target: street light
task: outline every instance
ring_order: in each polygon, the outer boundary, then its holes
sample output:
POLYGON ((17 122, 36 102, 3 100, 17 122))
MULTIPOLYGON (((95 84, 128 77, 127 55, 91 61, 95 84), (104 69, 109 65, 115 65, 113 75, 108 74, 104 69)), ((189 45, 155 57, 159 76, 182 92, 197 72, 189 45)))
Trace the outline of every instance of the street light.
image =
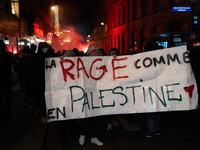
POLYGON ((52 6, 51 8, 53 11, 53 13, 52 13, 54 17, 55 18, 51 18, 55 20, 52 21, 55 21, 54 24, 55 22, 54 26, 55 30, 55 34, 59 37, 60 36, 59 27, 59 18, 58 9, 58 5, 54 5, 56 6, 52 6))
POLYGON ((51 9, 54 10, 55 10, 55 6, 52 6, 51 9))

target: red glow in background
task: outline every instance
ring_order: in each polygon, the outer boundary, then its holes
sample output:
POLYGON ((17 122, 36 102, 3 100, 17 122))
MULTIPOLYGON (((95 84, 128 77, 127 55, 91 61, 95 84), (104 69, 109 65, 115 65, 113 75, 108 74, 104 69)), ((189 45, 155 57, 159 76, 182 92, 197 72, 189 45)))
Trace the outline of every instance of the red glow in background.
POLYGON ((71 31, 69 32, 62 32, 60 36, 61 37, 55 37, 55 35, 52 41, 52 45, 51 43, 53 50, 54 48, 55 53, 59 51, 68 50, 73 50, 71 49, 76 48, 80 51, 83 51, 84 53, 86 52, 89 45, 90 44, 94 42, 91 41, 87 42, 87 40, 82 37, 83 36, 75 32, 75 28, 72 26, 67 26, 62 30, 65 31, 71 31))

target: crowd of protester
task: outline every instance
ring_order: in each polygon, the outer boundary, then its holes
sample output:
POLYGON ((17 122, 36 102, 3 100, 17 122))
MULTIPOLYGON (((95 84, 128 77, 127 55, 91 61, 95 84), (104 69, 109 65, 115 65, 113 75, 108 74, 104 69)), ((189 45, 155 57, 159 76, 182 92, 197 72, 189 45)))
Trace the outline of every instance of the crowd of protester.
MULTIPOLYGON (((26 111, 34 112, 36 116, 40 116, 42 122, 45 123, 47 122, 46 115, 45 94, 45 74, 44 69, 45 65, 45 58, 52 57, 60 57, 60 59, 64 59, 64 57, 91 56, 111 56, 115 58, 121 55, 117 48, 111 48, 108 54, 97 44, 93 43, 88 46, 87 53, 80 52, 76 47, 71 50, 65 50, 54 52, 54 49, 50 45, 45 42, 40 42, 37 49, 37 46, 33 44, 29 47, 27 46, 19 50, 17 54, 14 55, 6 50, 6 47, 3 41, 0 41, 0 71, 1 69, 0 78, 0 109, 2 116, 1 123, 5 122, 11 116, 12 102, 11 92, 12 84, 12 78, 11 67, 13 64, 14 70, 18 76, 21 91, 26 89, 25 94, 23 99, 22 108, 28 110, 26 111), (6 104, 3 104, 2 95, 3 91, 5 91, 6 97, 6 104)), ((98 136, 99 130, 99 117, 93 117, 81 119, 80 130, 79 144, 84 146, 85 142, 85 137, 87 133, 87 126, 91 126, 91 143, 101 146, 103 145, 103 142, 99 140, 98 136)), ((147 113, 147 123, 148 131, 147 137, 152 137, 156 135, 161 135, 159 126, 160 118, 160 113, 147 113)), ((67 120, 65 121, 60 121, 59 132, 59 137, 61 142, 67 141, 69 128, 75 126, 75 120, 67 120)), ((117 127, 119 124, 117 120, 116 115, 107 115, 107 131, 113 131, 113 126, 117 127)), ((144 52, 149 51, 155 50, 163 48, 155 42, 148 42, 144 48, 144 52)), ((133 47, 129 47, 126 55, 134 55, 138 53, 133 47)), ((125 115, 128 119, 131 115, 125 115)))

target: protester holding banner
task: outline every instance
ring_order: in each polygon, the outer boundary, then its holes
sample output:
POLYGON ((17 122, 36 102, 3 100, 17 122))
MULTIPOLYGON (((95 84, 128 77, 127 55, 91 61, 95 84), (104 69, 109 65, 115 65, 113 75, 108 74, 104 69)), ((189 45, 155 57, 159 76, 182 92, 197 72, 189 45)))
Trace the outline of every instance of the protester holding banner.
POLYGON ((26 90, 23 101, 22 108, 28 108, 28 111, 34 111, 33 103, 33 99, 31 97, 30 92, 31 94, 30 87, 30 78, 29 69, 29 65, 31 54, 31 49, 27 46, 25 46, 22 54, 21 66, 22 68, 22 75, 24 82, 26 90))
POLYGON ((38 47, 38 51, 35 55, 31 55, 30 62, 30 80, 31 96, 34 97, 36 108, 35 112, 37 116, 40 110, 41 110, 41 121, 44 123, 46 123, 46 109, 44 91, 45 93, 45 74, 44 70, 45 62, 45 58, 53 56, 51 48, 46 42, 40 42, 38 47))
MULTIPOLYGON (((119 126, 119 123, 116 121, 115 116, 116 115, 108 115, 107 118, 108 123, 107 124, 107 131, 112 131, 113 130, 113 126, 117 126, 115 127, 119 126)), ((119 53, 118 49, 115 48, 111 48, 109 51, 109 56, 113 56, 115 59, 118 55, 119 57, 119 53)))
MULTIPOLYGON (((68 120, 60 121, 59 128, 59 140, 61 144, 68 144, 69 142, 68 133, 69 127, 71 132, 73 128, 75 131, 76 125, 76 120, 74 119, 71 120, 68 120)), ((62 60, 65 58, 63 57, 72 57, 76 56, 75 52, 72 50, 66 50, 64 54, 64 56, 62 56, 58 57, 62 60)))
MULTIPOLYGON (((132 47, 129 47, 127 52, 126 55, 133 55, 137 54, 137 52, 134 47, 130 46, 132 47)), ((128 122, 132 123, 135 121, 132 119, 132 115, 134 114, 124 114, 124 116, 128 121, 128 122)))
MULTIPOLYGON (((92 137, 97 137, 98 127, 93 125, 98 123, 97 116, 121 114, 143 113, 175 111, 196 109, 198 97, 196 82, 192 71, 186 46, 182 46, 143 53, 135 55, 117 56, 117 58, 109 57, 101 57, 100 46, 92 44, 94 46, 89 46, 87 55, 95 57, 69 57, 62 60, 62 61, 58 58, 45 58, 45 79, 46 83, 45 94, 47 109, 47 114, 48 122, 75 119, 82 119, 81 136, 79 140, 80 144, 84 146, 86 133, 86 125, 88 125, 90 120, 92 121, 92 137)), ((92 143, 98 144, 96 143, 92 138, 92 143)))
MULTIPOLYGON (((154 135, 158 135, 162 134, 160 132, 159 122, 160 124, 160 113, 158 112, 154 112, 156 113, 148 113, 146 114, 147 122, 148 129, 148 133, 146 137, 150 138, 154 136, 154 135)), ((162 49, 163 47, 158 45, 156 42, 152 41, 148 42, 147 42, 144 48, 144 52, 155 50, 162 49)))
MULTIPOLYGON (((80 145, 84 145, 85 143, 85 138, 86 134, 87 130, 86 132, 87 127, 89 124, 90 123, 92 124, 91 131, 92 129, 91 134, 91 143, 96 144, 98 146, 103 146, 103 142, 100 141, 97 137, 99 122, 99 117, 94 117, 90 118, 86 118, 82 119, 81 126, 81 134, 79 139, 79 143, 80 145)), ((102 56, 101 47, 99 45, 95 43, 91 43, 88 47, 87 52, 87 56, 102 56)))

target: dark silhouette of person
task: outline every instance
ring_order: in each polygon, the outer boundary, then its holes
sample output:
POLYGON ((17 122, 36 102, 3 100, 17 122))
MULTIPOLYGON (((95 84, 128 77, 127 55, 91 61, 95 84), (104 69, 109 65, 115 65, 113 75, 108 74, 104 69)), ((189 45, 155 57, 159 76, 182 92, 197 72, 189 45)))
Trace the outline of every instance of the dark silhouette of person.
MULTIPOLYGON (((68 120, 60 121, 59 128, 59 140, 61 144, 69 145, 68 144, 70 139, 69 137, 68 130, 70 134, 75 133, 76 131, 76 120, 74 119, 70 119, 72 120, 68 120)), ((61 60, 64 59, 64 57, 73 57, 77 56, 76 55, 74 51, 72 50, 67 50, 64 54, 64 56, 63 58, 63 56, 60 57, 61 60)))
POLYGON ((12 72, 11 68, 12 64, 12 59, 13 57, 11 52, 6 51, 6 46, 2 40, 0 40, 0 71, 1 69, 0 78, 0 107, 1 119, 0 123, 4 122, 11 116, 12 100, 11 94, 12 84, 12 72), (2 97, 3 96, 3 92, 5 92, 6 98, 5 105, 2 97))
POLYGON ((60 55, 64 56, 65 51, 66 52, 65 48, 63 51, 62 49, 62 54, 60 55))
MULTIPOLYGON (((27 46, 25 46, 22 54, 21 66, 22 68, 22 75, 26 90, 24 97, 22 106, 23 108, 27 108, 29 110, 27 111, 32 111, 34 110, 33 105, 33 99, 31 98, 30 91, 30 78, 29 67, 31 55, 31 49, 27 46)), ((33 49, 34 51, 34 46, 33 49)))
MULTIPOLYGON (((84 145, 85 143, 85 137, 87 132, 87 128, 90 124, 91 126, 91 143, 96 144, 98 146, 103 146, 103 142, 100 141, 97 136, 99 129, 99 117, 93 117, 89 118, 85 118, 81 120, 81 128, 79 142, 80 145, 84 145)), ((87 56, 102 56, 102 54, 101 49, 102 49, 99 45, 95 43, 91 43, 88 47, 87 52, 87 56)))
MULTIPOLYGON (((160 131, 160 125, 159 127, 160 121, 160 114, 159 112, 156 112, 152 113, 146 113, 147 122, 148 132, 148 133, 146 137, 150 138, 156 135, 160 135, 161 134, 160 131)), ((155 50, 161 49, 164 47, 157 45, 159 44, 154 41, 149 41, 151 42, 147 42, 144 48, 144 52, 147 52, 155 50)))
POLYGON ((45 92, 45 68, 44 70, 45 64, 45 58, 50 57, 54 55, 51 47, 45 42, 40 42, 38 47, 38 51, 36 54, 32 55, 31 54, 30 63, 30 82, 31 92, 31 96, 34 97, 35 103, 36 108, 35 113, 37 116, 39 113, 40 110, 41 112, 41 121, 44 123, 46 123, 46 108, 44 92, 45 92))
POLYGON ((21 62, 23 50, 24 49, 20 49, 17 54, 14 55, 14 61, 13 59, 14 65, 14 69, 18 76, 18 78, 20 85, 21 90, 23 90, 24 84, 23 78, 22 75, 22 69, 21 62))
POLYGON ((73 48, 73 50, 76 56, 79 56, 79 52, 77 48, 73 48))
POLYGON ((101 48, 102 56, 107 56, 107 54, 103 48, 101 48))
POLYGON ((56 57, 60 57, 62 55, 61 51, 57 51, 56 55, 58 56, 56 57))
POLYGON ((127 52, 126 55, 132 55, 137 54, 137 51, 133 48, 135 47, 129 47, 127 52))
MULTIPOLYGON (((107 127, 107 131, 111 131, 115 128, 112 127, 115 126, 115 127, 120 125, 119 124, 116 119, 116 115, 107 115, 107 122, 108 120, 107 127)), ((113 56, 115 59, 118 55, 119 57, 119 50, 116 48, 112 48, 110 49, 108 54, 110 55, 108 56, 113 56)))

